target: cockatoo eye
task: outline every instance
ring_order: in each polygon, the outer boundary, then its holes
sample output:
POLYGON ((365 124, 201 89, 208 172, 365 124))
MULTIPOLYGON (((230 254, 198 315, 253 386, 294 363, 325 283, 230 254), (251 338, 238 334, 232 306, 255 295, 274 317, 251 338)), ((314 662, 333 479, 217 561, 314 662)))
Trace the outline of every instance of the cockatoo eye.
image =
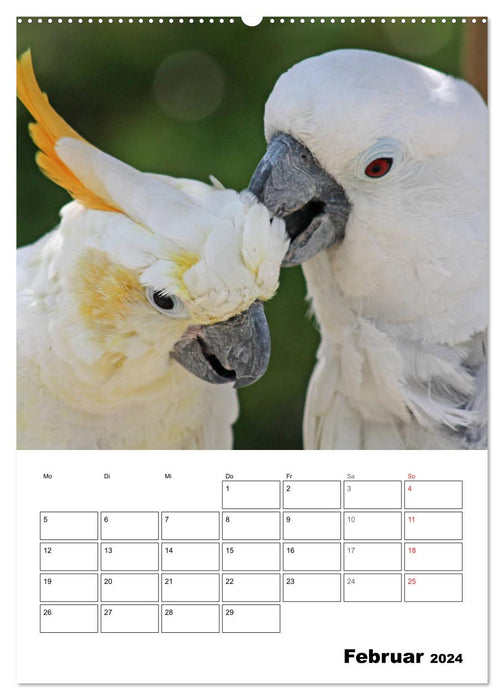
POLYGON ((151 288, 147 288, 146 293, 147 298, 153 307, 160 312, 173 318, 183 318, 189 316, 183 302, 176 296, 172 294, 167 294, 161 291, 157 291, 151 288))
POLYGON ((389 157, 382 157, 374 160, 367 165, 365 169, 365 174, 369 177, 374 178, 378 178, 384 176, 390 169, 393 163, 393 159, 389 157))

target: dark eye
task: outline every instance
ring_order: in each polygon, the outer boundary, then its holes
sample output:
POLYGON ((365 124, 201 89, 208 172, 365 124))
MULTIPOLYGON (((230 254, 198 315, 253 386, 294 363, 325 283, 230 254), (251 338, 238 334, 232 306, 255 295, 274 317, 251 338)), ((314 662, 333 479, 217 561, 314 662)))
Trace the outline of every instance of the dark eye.
POLYGON ((164 310, 170 310, 174 308, 175 304, 174 299, 170 296, 164 295, 160 292, 154 291, 152 295, 152 299, 155 305, 164 310))
POLYGON ((390 169, 393 163, 393 159, 386 157, 382 157, 372 161, 372 162, 368 164, 365 170, 365 174, 369 177, 374 178, 378 178, 384 176, 390 169))
POLYGON ((147 298, 151 304, 157 311, 173 318, 184 318, 188 316, 188 313, 182 300, 178 297, 172 294, 166 294, 148 287, 146 290, 146 294, 147 298))

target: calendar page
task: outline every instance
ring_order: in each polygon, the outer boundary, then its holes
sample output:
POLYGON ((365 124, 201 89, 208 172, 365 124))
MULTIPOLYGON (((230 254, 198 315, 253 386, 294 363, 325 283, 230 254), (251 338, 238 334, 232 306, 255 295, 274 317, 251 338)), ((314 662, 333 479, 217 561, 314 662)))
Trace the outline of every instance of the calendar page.
POLYGON ((398 452, 278 453, 275 459, 260 452, 200 454, 123 452, 112 453, 19 452, 18 460, 18 680, 23 683, 483 683, 487 678, 487 452, 398 452))
POLYGON ((17 677, 20 684, 480 684, 488 683, 487 440, 488 207, 487 17, 427 16, 206 16, 89 16, 17 16, 17 300, 17 677))

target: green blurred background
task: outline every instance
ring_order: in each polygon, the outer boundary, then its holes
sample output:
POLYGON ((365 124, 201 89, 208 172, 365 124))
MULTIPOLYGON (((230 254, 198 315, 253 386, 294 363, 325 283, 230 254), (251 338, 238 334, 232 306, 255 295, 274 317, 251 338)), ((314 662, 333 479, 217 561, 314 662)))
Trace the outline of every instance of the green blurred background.
MULTIPOLYGON (((59 113, 92 144, 139 169, 208 181, 210 173, 232 189, 244 189, 265 149, 262 122, 264 104, 279 75, 299 60, 337 48, 363 48, 401 56, 459 76, 464 71, 464 55, 472 48, 467 38, 472 28, 459 22, 417 22, 375 23, 318 21, 305 23, 264 19, 258 27, 246 27, 240 19, 210 22, 209 18, 159 23, 159 19, 117 22, 81 21, 18 23, 18 54, 31 47, 37 79, 59 113)), ((280 291, 266 307, 272 335, 272 354, 269 368, 262 381, 240 391, 241 414, 235 429, 235 449, 300 449, 303 405, 308 381, 313 367, 318 340, 316 328, 307 315, 304 279, 300 268, 282 270, 280 291)), ((27 133, 28 113, 18 102, 18 245, 26 245, 58 224, 58 210, 70 197, 40 173, 34 162, 35 148, 27 133)))

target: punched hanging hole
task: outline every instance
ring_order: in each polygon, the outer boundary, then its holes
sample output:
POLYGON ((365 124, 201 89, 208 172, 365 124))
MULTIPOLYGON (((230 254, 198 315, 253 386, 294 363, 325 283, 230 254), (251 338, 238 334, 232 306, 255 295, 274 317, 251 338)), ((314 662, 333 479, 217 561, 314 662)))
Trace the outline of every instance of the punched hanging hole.
POLYGON ((247 16, 245 17, 241 17, 242 22, 246 25, 250 27, 254 27, 259 25, 262 21, 262 17, 251 16, 247 16))

